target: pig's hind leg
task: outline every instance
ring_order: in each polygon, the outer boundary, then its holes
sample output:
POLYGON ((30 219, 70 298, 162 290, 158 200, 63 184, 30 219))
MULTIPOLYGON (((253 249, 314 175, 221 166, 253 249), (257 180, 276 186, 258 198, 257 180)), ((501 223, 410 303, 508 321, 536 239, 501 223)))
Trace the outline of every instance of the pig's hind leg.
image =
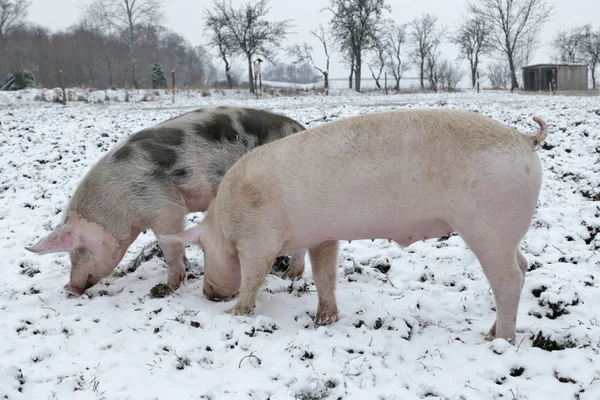
POLYGON ((305 260, 306 250, 301 250, 292 254, 289 267, 285 272, 282 277, 284 279, 297 280, 301 278, 304 272, 305 266, 305 260))
POLYGON ((517 261, 517 250, 515 245, 510 245, 500 236, 479 234, 472 231, 462 233, 458 230, 469 247, 475 254, 492 289, 496 306, 496 320, 485 340, 492 340, 498 337, 506 340, 514 345, 516 333, 516 321, 522 286, 524 278, 521 268, 522 261, 517 261))
MULTIPOLYGON (((519 267, 523 275, 523 278, 525 278, 526 273, 528 268, 528 263, 526 259, 522 253, 519 249, 517 249, 516 254, 519 267)), ((486 337, 487 340, 493 340, 496 336, 496 322, 494 322, 494 323, 486 337)), ((521 293, 522 291, 522 287, 524 283, 524 279, 523 280, 523 282, 521 286, 521 293)))
POLYGON ((317 326, 330 324, 339 320, 338 313, 338 309, 335 296, 336 276, 338 264, 339 245, 339 241, 328 241, 309 249, 309 253, 313 275, 318 295, 318 305, 315 323, 317 326))
MULTIPOLYGON (((168 269, 168 284, 173 290, 178 289, 185 278, 185 252, 183 243, 167 243, 159 239, 159 244, 163 252, 168 269)), ((151 228, 157 237, 161 235, 173 235, 183 231, 184 225, 185 209, 177 204, 172 206, 162 209, 157 217, 153 221, 151 228)))

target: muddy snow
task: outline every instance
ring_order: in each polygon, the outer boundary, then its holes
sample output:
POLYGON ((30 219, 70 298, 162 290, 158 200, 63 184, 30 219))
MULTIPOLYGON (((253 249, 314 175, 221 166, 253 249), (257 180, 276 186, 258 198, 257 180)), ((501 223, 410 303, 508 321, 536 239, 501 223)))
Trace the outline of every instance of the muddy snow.
MULTIPOLYGON (((13 399, 589 399, 600 397, 600 97, 553 96, 494 93, 375 95, 338 91, 327 97, 307 94, 290 97, 265 95, 260 101, 244 93, 179 93, 174 104, 168 93, 72 90, 67 107, 53 102, 54 91, 33 90, 17 93, 0 93, 0 398, 13 399), (517 342, 514 347, 499 339, 489 343, 483 339, 495 319, 493 296, 477 261, 458 235, 428 240, 403 248, 386 240, 342 242, 337 287, 340 321, 326 327, 313 327, 317 298, 309 262, 303 279, 293 283, 271 273, 259 294, 254 315, 236 318, 224 312, 236 302, 211 303, 202 294, 203 257, 199 247, 186 247, 190 265, 187 284, 171 294, 154 286, 167 281, 166 267, 159 251, 153 248, 154 234, 147 230, 131 247, 114 274, 78 298, 66 294, 62 288, 68 280, 69 262, 67 254, 34 255, 23 249, 50 231, 59 222, 62 210, 84 173, 113 145, 134 132, 193 109, 218 105, 244 105, 278 111, 310 127, 355 114, 401 108, 457 108, 478 111, 531 135, 538 130, 531 117, 539 114, 550 126, 548 138, 539 153, 543 166, 543 182, 537 210, 521 247, 530 264, 522 294, 517 323, 517 342)), ((202 213, 189 214, 187 227, 201 220, 202 213)))

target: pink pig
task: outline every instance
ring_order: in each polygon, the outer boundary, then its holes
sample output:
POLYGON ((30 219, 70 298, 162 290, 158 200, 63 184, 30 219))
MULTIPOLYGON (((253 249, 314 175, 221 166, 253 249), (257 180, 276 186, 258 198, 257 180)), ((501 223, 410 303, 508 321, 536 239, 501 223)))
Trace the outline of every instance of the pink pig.
POLYGON ((528 264, 518 247, 529 228, 538 198, 542 178, 540 161, 535 150, 547 135, 547 125, 538 117, 533 118, 541 127, 536 136, 527 136, 488 117, 472 112, 453 110, 403 110, 357 116, 317 126, 256 149, 236 162, 222 180, 218 194, 200 225, 162 240, 200 244, 205 254, 204 294, 210 297, 225 298, 239 293, 238 302, 229 312, 242 315, 252 313, 257 294, 277 256, 308 248, 318 296, 316 324, 326 324, 339 320, 335 295, 336 272, 338 265, 338 240, 354 240, 374 238, 391 238, 402 246, 427 238, 434 238, 453 232, 458 232, 477 257, 492 288, 497 308, 496 320, 486 339, 502 338, 514 343, 519 300, 528 264))

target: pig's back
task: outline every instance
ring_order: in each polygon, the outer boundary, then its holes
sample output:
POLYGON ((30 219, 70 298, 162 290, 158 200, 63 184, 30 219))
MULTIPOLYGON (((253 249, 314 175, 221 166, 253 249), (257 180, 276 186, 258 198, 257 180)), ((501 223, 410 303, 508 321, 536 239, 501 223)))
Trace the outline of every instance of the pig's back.
POLYGON ((213 198, 226 171, 244 154, 256 147, 304 129, 299 123, 285 116, 258 109, 223 106, 189 112, 141 130, 123 140, 103 156, 84 176, 74 195, 69 208, 96 221, 111 219, 132 220, 135 214, 137 218, 151 220, 165 207, 185 197, 187 206, 192 211, 203 211, 213 198))
POLYGON ((517 131, 479 114, 464 111, 438 110, 408 110, 373 114, 350 118, 319 126, 254 150, 232 168, 232 178, 228 184, 228 195, 244 197, 249 187, 265 199, 260 203, 279 211, 281 217, 307 227, 346 223, 338 217, 345 214, 348 225, 366 221, 386 223, 391 219, 423 219, 423 215, 414 216, 415 209, 433 219, 446 217, 452 204, 459 203, 468 208, 474 192, 496 190, 489 182, 511 184, 515 174, 523 173, 528 165, 539 162, 528 139, 517 131), (505 164, 521 169, 517 171, 503 170, 505 164))

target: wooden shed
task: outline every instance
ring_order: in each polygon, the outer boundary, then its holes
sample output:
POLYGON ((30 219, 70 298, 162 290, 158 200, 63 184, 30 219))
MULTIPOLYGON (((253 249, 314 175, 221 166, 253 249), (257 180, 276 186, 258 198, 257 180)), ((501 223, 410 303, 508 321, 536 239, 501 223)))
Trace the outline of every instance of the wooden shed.
POLYGON ((524 67, 523 68, 523 89, 527 91, 549 91, 584 90, 588 90, 588 68, 587 64, 538 64, 524 67))

